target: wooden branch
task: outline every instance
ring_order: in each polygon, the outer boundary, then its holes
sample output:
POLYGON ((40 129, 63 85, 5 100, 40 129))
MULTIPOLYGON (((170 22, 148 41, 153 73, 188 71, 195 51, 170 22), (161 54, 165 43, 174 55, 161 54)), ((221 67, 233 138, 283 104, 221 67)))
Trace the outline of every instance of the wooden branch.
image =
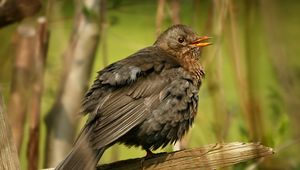
POLYGON ((232 142, 234 143, 213 144, 194 149, 183 150, 175 152, 158 154, 157 157, 150 159, 139 158, 135 159, 126 160, 104 165, 101 165, 96 169, 101 170, 136 170, 140 169, 155 170, 161 169, 159 170, 187 169, 216 169, 232 165, 252 159, 260 158, 272 155, 274 153, 272 148, 266 147, 257 143, 250 143, 232 142))
POLYGON ((37 13, 41 7, 41 3, 40 0, 0 0, 0 28, 18 21, 20 21, 24 18, 30 16, 31 16, 37 13))
MULTIPOLYGON (((253 143, 231 142, 233 143, 213 144, 207 145, 199 148, 183 150, 174 152, 157 154, 154 158, 149 159, 141 158, 131 159, 115 162, 109 164, 99 165, 96 170, 141 170, 139 169, 148 170, 163 170, 186 169, 195 169, 199 170, 210 169, 217 169, 233 165, 253 159, 261 158, 273 155, 274 153, 273 149, 262 145, 258 143, 253 143)), ((54 170, 54 168, 43 169, 46 170, 54 170)))
POLYGON ((11 169, 15 170, 19 170, 20 168, 19 164, 18 155, 16 148, 14 144, 10 128, 8 121, 7 116, 4 110, 5 110, 4 107, 1 92, 0 90, 0 169, 5 170, 11 170, 11 169))

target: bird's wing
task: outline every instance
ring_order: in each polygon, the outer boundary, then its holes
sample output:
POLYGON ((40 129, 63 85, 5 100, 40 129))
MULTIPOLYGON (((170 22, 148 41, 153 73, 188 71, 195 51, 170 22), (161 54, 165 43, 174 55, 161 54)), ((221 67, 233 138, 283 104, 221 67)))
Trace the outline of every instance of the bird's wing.
POLYGON ((161 79, 155 76, 150 76, 155 78, 149 78, 151 77, 143 78, 132 85, 112 92, 104 103, 103 102, 97 111, 100 115, 94 123, 93 134, 91 137, 91 142, 93 147, 100 148, 109 144, 115 141, 136 126, 145 120, 150 115, 153 108, 159 104, 159 95, 163 88, 169 83, 167 78, 161 79))
POLYGON ((91 88, 86 95, 83 104, 83 112, 88 112, 90 116, 86 126, 93 126, 93 132, 90 137, 91 144, 95 148, 101 148, 114 142, 148 117, 152 109, 156 105, 158 105, 160 92, 169 83, 170 79, 166 77, 159 76, 161 71, 169 67, 178 67, 171 61, 167 61, 168 57, 159 56, 154 50, 145 49, 126 59, 113 64, 101 71, 91 88))
POLYGON ((133 84, 137 82, 138 79, 142 77, 146 77, 153 72, 159 73, 165 68, 178 67, 177 62, 173 60, 157 48, 153 47, 148 47, 122 60, 112 64, 100 71, 97 77, 92 86, 86 94, 83 101, 81 111, 82 114, 86 114, 88 113, 93 114, 96 109, 101 106, 101 102, 102 103, 109 98, 110 93, 119 89, 124 88, 133 84))

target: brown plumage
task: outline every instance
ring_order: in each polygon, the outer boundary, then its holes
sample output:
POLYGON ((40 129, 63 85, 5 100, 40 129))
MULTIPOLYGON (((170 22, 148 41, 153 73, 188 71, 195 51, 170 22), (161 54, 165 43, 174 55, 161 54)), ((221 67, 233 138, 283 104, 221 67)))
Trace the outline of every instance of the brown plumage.
POLYGON ((197 111, 198 92, 204 72, 199 62, 201 47, 209 45, 209 43, 203 41, 208 39, 208 37, 198 37, 189 27, 182 25, 176 25, 171 27, 159 36, 156 42, 151 46, 143 49, 122 60, 112 64, 100 71, 94 83, 86 94, 82 106, 82 113, 90 115, 71 152, 63 162, 58 165, 57 169, 85 169, 83 170, 95 169, 97 163, 105 150, 112 145, 116 143, 123 143, 129 146, 140 146, 148 152, 175 142, 182 138, 192 124, 197 111))

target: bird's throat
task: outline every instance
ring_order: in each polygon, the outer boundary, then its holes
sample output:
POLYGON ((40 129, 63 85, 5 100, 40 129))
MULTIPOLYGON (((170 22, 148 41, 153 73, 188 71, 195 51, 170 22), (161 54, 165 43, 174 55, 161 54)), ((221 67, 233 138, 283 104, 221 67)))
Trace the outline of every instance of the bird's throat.
POLYGON ((197 83, 201 83, 201 81, 204 77, 205 75, 204 70, 202 66, 199 61, 199 60, 196 59, 188 56, 184 56, 186 57, 178 57, 177 59, 178 61, 184 69, 191 73, 191 74, 193 77, 197 82, 197 83))

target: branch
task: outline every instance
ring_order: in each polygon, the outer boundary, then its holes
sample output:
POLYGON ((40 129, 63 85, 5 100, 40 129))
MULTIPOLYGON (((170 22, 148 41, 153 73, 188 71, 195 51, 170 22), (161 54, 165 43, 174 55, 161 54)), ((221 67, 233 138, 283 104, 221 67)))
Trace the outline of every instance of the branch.
POLYGON ((19 164, 18 156, 16 148, 14 144, 11 132, 6 113, 5 112, 2 98, 1 91, 0 92, 0 169, 12 169, 16 170, 20 169, 19 164))
POLYGON ((38 12, 41 7, 41 3, 40 0, 0 0, 0 28, 6 26, 15 22, 20 21, 24 18, 30 16, 32 16, 38 12))
POLYGON ((175 152, 158 154, 155 158, 149 159, 140 158, 121 161, 116 162, 99 166, 97 169, 100 170, 125 170, 129 169, 133 170, 138 169, 156 170, 189 169, 216 169, 228 166, 247 161, 247 160, 265 157, 274 154, 273 149, 256 143, 250 143, 232 142, 234 143, 213 144, 194 149, 183 150, 175 152))
MULTIPOLYGON (((183 150, 174 152, 157 154, 154 158, 149 159, 141 158, 131 159, 115 162, 108 164, 101 165, 96 168, 99 170, 137 170, 141 169, 146 170, 162 170, 185 169, 195 169, 199 170, 210 169, 217 169, 229 166, 243 162, 253 159, 261 158, 269 156, 274 154, 273 149, 262 145, 258 143, 253 143, 231 142, 233 143, 213 144, 207 145, 199 148, 183 150)), ((54 170, 54 168, 43 169, 46 170, 54 170)))

